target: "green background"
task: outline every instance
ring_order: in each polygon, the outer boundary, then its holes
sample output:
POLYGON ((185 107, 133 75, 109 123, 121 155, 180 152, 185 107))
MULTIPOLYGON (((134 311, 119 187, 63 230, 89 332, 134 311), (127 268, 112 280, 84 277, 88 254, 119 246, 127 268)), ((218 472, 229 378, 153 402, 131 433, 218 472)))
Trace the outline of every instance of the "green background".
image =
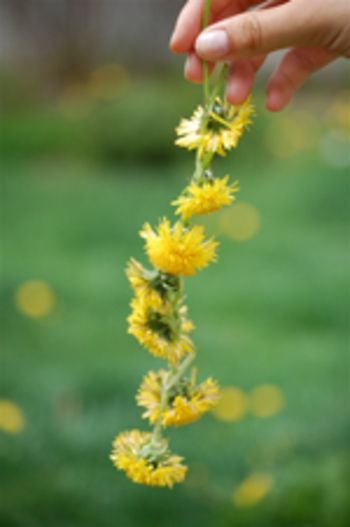
MULTIPOLYGON (((144 488, 133 484, 114 468, 108 459, 112 438, 125 428, 144 427, 133 397, 144 373, 163 364, 140 348, 125 330, 131 292, 123 271, 130 255, 146 263, 138 231, 144 221, 156 222, 162 215, 171 213, 169 205, 191 175, 193 155, 173 148, 173 129, 181 115, 187 115, 200 96, 200 91, 168 78, 158 81, 137 81, 114 101, 99 103, 83 100, 71 114, 54 105, 35 105, 6 112, 3 121, 1 169, 3 242, 1 282, 2 309, 1 398, 11 400, 23 410, 27 425, 18 436, 0 431, 0 524, 4 527, 152 526, 265 527, 345 527, 350 517, 348 486, 350 482, 349 448, 347 327, 349 303, 346 294, 349 167, 323 156, 322 146, 329 131, 342 126, 332 109, 339 99, 337 94, 322 98, 304 95, 283 116, 267 116, 258 97, 255 124, 243 139, 239 150, 215 165, 218 175, 227 172, 240 181, 239 201, 251 203, 258 209, 262 225, 255 237, 242 243, 218 234, 220 242, 219 262, 186 282, 190 315, 195 323, 199 379, 212 374, 222 386, 235 386, 248 391, 261 384, 276 384, 283 392, 287 403, 280 413, 266 420, 249 415, 237 423, 222 423, 210 415, 194 425, 171 431, 171 449, 185 457, 191 470, 185 483, 171 490, 144 488), (14 300, 17 287, 31 279, 46 280, 56 295, 55 311, 40 321, 28 318, 17 310, 14 300), (241 510, 233 505, 230 495, 240 482, 254 472, 269 472, 275 480, 271 491, 257 506, 241 510)), ((215 217, 207 223, 209 231, 215 230, 215 217)))

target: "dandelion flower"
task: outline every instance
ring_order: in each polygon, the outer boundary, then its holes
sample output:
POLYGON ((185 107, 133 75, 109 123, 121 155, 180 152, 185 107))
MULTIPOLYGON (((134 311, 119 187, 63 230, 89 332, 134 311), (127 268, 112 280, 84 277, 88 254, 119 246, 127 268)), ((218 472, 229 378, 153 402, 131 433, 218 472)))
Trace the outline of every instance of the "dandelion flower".
MULTIPOLYGON (((174 387, 170 389, 166 409, 162 410, 161 421, 164 426, 169 426, 174 425, 178 426, 187 424, 197 420, 217 403, 219 396, 219 390, 215 381, 210 378, 206 380, 197 386, 195 384, 195 373, 193 372, 191 379, 181 379, 174 387)), ((137 401, 139 405, 147 408, 142 417, 148 418, 151 424, 155 424, 159 419, 161 410, 160 408, 162 392, 170 380, 170 374, 164 370, 156 372, 150 371, 145 377, 141 385, 137 395, 137 401)))
POLYGON ((204 235, 204 230, 202 226, 195 226, 187 229, 181 222, 177 222, 171 227, 168 220, 164 218, 159 225, 156 233, 149 224, 145 224, 140 234, 146 241, 145 246, 146 251, 151 262, 156 268, 166 273, 174 275, 183 275, 187 276, 195 274, 197 270, 204 268, 212 261, 216 260, 216 252, 217 242, 212 239, 205 240, 204 235))
POLYGON ((215 153, 224 156, 228 150, 237 147, 239 139, 243 133, 244 129, 252 122, 250 118, 254 111, 249 98, 240 106, 230 105, 226 101, 222 102, 220 98, 216 98, 212 108, 208 112, 200 105, 190 119, 182 119, 176 130, 178 137, 175 144, 190 150, 197 149, 200 157, 208 153, 215 153))
POLYGON ((170 303, 164 301, 155 293, 151 294, 139 295, 134 298, 131 303, 132 312, 128 318, 129 327, 128 332, 134 336, 138 341, 154 355, 168 360, 170 363, 175 364, 180 360, 185 353, 192 352, 194 349, 193 343, 187 334, 193 330, 193 324, 187 318, 187 308, 183 305, 174 310, 170 303))
POLYGON ((188 468, 182 464, 183 459, 179 456, 174 455, 169 452, 166 440, 152 441, 152 434, 134 429, 121 433, 114 439, 112 452, 110 457, 116 468, 125 472, 128 478, 137 483, 151 486, 168 487, 172 487, 175 483, 183 482, 188 468))
POLYGON ((239 186, 237 181, 230 185, 228 185, 229 176, 222 178, 218 178, 211 181, 197 182, 193 182, 185 189, 184 194, 171 203, 177 207, 176 214, 181 215, 185 221, 194 215, 201 215, 210 213, 218 210, 226 205, 230 205, 235 199, 233 193, 238 192, 239 186))

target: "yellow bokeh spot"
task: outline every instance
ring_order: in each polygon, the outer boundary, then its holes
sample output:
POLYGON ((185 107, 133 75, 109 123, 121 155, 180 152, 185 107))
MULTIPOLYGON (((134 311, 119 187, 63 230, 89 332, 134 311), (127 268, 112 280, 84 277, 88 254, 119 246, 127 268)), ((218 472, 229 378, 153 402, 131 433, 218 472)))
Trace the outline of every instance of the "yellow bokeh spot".
POLYGON ((301 110, 282 116, 277 120, 271 120, 266 132, 265 141, 267 147, 276 157, 285 158, 291 157, 299 151, 311 148, 316 145, 320 134, 319 127, 319 123, 316 117, 310 112, 301 110))
POLYGON ((264 473, 255 473, 242 482, 237 489, 235 489, 232 495, 232 500, 235 506, 242 508, 251 507, 257 504, 266 496, 273 486, 273 478, 270 474, 264 473))
POLYGON ((24 429, 25 421, 24 416, 20 408, 15 404, 10 401, 4 399, 0 399, 0 429, 8 433, 16 434, 22 431, 23 427, 24 429))
POLYGON ((88 88, 91 96, 103 99, 111 99, 115 97, 129 85, 129 76, 127 70, 121 64, 107 64, 97 67, 92 73, 88 88))
POLYGON ((328 125, 334 125, 338 126, 345 132, 350 133, 350 90, 343 90, 345 91, 340 91, 336 94, 334 102, 330 107, 327 113, 328 121, 328 125))
POLYGON ((241 419, 245 416, 248 404, 247 396, 245 394, 241 389, 231 386, 233 387, 227 387, 222 389, 220 393, 220 398, 218 403, 212 411, 215 417, 219 420, 227 422, 232 422, 237 421, 241 419))
POLYGON ((17 290, 15 294, 15 303, 18 310, 26 316, 34 318, 40 318, 48 315, 53 311, 55 304, 55 297, 54 293, 48 284, 39 280, 33 280, 23 283, 17 290))
POLYGON ((249 401, 251 412, 258 417, 269 417, 277 413, 282 409, 285 404, 285 399, 283 393, 277 386, 271 385, 263 385, 257 387, 251 392, 249 401))
POLYGON ((259 231, 261 222, 259 213, 257 209, 254 205, 247 203, 239 203, 221 213, 218 220, 220 232, 230 238, 238 241, 242 241, 250 239, 259 231))

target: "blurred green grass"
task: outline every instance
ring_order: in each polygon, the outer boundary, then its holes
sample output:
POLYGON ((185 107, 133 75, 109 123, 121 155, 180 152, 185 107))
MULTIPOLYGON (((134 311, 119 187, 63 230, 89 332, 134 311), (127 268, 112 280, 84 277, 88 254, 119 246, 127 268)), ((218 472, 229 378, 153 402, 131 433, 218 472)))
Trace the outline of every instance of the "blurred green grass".
MULTIPOLYGON (((220 261, 189 281, 187 287, 191 316, 196 325, 199 377, 214 375, 223 386, 234 385, 246 390, 268 383, 279 385, 288 402, 280 414, 265 420, 250 416, 234 424, 218 422, 210 415, 197 424, 172 432, 172 450, 185 456, 191 469, 187 482, 171 491, 136 487, 113 469, 108 459, 111 440, 120 430, 143 425, 133 397, 144 372, 162 364, 147 354, 125 333, 130 293, 123 269, 130 255, 142 259, 142 244, 136 233, 145 220, 153 222, 170 210, 168 203, 182 187, 191 167, 191 155, 180 155, 176 165, 158 156, 141 157, 147 148, 132 131, 134 154, 122 156, 118 164, 101 163, 79 151, 74 157, 42 147, 14 156, 14 146, 8 149, 2 163, 3 217, 2 316, 1 397, 15 401, 25 413, 26 425, 22 433, 14 436, 0 432, 0 524, 5 527, 68 526, 185 526, 200 525, 211 527, 346 527, 350 514, 348 489, 350 480, 349 452, 347 324, 346 261, 348 169, 327 167, 312 147, 285 159, 268 152, 262 137, 270 123, 258 118, 256 128, 244 140, 241 151, 220 165, 241 181, 240 200, 255 204, 261 216, 261 230, 251 241, 237 242, 221 237, 220 261), (15 310, 14 295, 18 286, 30 279, 42 279, 52 286, 58 300, 54 314, 36 322, 15 310), (270 494, 254 508, 238 510, 230 501, 232 491, 250 472, 268 471, 276 481, 270 494)), ((159 140, 152 139, 154 152, 162 152, 164 137, 159 140)), ((166 115, 166 141, 171 141, 170 115, 166 115)), ((162 113, 154 112, 152 126, 157 128, 162 113)), ((12 146, 27 136, 16 131, 12 146)), ((35 113, 36 126, 44 126, 39 113, 35 113)), ((123 151, 122 141, 116 141, 119 151, 123 151)), ((114 136, 111 123, 108 134, 114 136)))

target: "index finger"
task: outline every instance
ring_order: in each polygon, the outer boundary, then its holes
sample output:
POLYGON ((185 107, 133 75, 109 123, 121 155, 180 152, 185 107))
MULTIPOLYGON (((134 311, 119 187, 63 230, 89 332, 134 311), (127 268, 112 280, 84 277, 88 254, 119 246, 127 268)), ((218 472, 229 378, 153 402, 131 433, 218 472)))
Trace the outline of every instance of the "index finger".
MULTIPOLYGON (((173 52, 178 53, 187 53, 193 49, 194 43, 202 28, 202 17, 204 0, 188 0, 179 15, 170 42, 170 47, 173 52)), ((263 0, 212 0, 211 5, 210 23, 217 21, 226 16, 231 16, 242 12, 252 5, 259 4, 263 0)))

